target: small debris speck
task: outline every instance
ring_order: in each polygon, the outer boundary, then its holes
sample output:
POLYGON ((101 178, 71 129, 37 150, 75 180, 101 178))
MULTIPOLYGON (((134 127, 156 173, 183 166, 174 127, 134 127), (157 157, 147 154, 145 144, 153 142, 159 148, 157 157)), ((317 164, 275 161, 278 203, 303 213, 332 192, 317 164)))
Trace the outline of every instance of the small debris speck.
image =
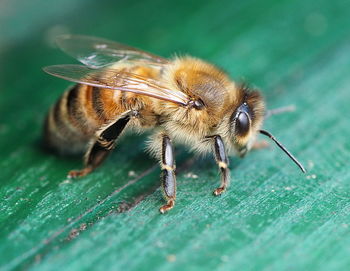
POLYGON ((130 208, 130 204, 126 202, 121 202, 118 207, 117 210, 118 213, 122 213, 128 211, 130 208))
POLYGON ((165 244, 161 241, 157 241, 156 244, 157 247, 161 248, 165 247, 165 244))
POLYGON ((79 230, 77 229, 72 229, 69 234, 68 238, 66 239, 71 240, 75 238, 79 235, 79 230))
POLYGON ((186 178, 197 179, 198 177, 199 176, 193 173, 190 172, 185 175, 186 178))
POLYGON ((41 261, 42 257, 42 255, 41 254, 37 254, 35 257, 35 262, 38 263, 41 261))
POLYGON ((79 227, 80 228, 75 228, 71 230, 67 238, 66 238, 68 241, 73 239, 77 237, 80 233, 81 232, 87 229, 87 225, 86 223, 82 223, 79 227))
POLYGON ((80 225, 80 231, 82 231, 86 230, 87 226, 87 225, 88 224, 84 223, 80 225))
POLYGON ((311 169, 314 167, 314 162, 311 160, 309 160, 308 163, 308 168, 311 169))
POLYGON ((67 184, 71 183, 71 180, 67 179, 65 180, 60 184, 67 184))
POLYGON ((168 255, 167 256, 167 261, 171 262, 175 262, 176 260, 176 255, 172 254, 168 255))
POLYGON ((129 171, 128 174, 129 177, 136 177, 137 175, 135 171, 129 171))
POLYGON ((310 179, 316 179, 317 177, 317 175, 315 174, 311 174, 313 175, 309 175, 305 178, 310 179))

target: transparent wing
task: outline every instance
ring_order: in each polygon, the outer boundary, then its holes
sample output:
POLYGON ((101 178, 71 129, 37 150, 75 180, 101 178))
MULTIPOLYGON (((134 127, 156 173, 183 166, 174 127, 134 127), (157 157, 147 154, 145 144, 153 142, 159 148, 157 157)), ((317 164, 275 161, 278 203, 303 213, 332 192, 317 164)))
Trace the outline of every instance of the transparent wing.
POLYGON ((69 55, 75 58, 82 63, 87 66, 94 69, 105 67, 121 60, 128 61, 139 62, 150 65, 160 65, 168 63, 166 59, 138 49, 112 41, 94 37, 77 35, 64 35, 57 38, 56 42, 59 48, 69 55))
POLYGON ((98 87, 130 92, 172 102, 183 105, 187 105, 190 99, 186 94, 180 91, 169 89, 161 85, 158 81, 151 79, 132 73, 109 68, 97 69, 91 69, 85 66, 79 65, 56 65, 52 66, 44 67, 44 71, 52 75, 69 81, 98 87))

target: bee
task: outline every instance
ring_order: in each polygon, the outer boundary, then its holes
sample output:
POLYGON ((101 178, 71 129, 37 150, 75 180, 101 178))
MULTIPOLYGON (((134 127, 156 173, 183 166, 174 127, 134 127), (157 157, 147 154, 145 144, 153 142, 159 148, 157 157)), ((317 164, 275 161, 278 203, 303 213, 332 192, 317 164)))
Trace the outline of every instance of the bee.
POLYGON ((188 56, 168 59, 115 42, 94 37, 70 35, 58 37, 57 44, 62 50, 85 65, 57 65, 45 67, 44 71, 52 75, 77 83, 65 92, 48 113, 44 127, 44 140, 49 147, 64 154, 85 153, 83 169, 70 171, 68 177, 72 178, 85 176, 98 168, 115 147, 117 139, 127 130, 141 131, 152 130, 148 149, 159 161, 161 168, 161 182, 166 202, 159 210, 163 214, 174 207, 176 196, 176 166, 173 145, 181 144, 187 146, 193 151, 199 153, 213 152, 221 177, 221 185, 213 192, 217 197, 227 189, 230 179, 228 154, 235 154, 242 157, 251 149, 259 133, 268 137, 276 143, 297 165, 305 173, 304 167, 271 133, 261 129, 266 114, 265 103, 259 91, 236 83, 224 72, 215 66, 200 59, 188 56))

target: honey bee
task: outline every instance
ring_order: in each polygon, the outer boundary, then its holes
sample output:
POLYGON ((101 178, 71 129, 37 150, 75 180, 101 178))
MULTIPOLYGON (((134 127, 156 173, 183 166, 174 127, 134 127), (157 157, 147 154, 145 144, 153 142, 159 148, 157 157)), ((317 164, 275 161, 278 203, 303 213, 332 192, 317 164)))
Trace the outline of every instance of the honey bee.
POLYGON ((228 154, 235 153, 241 158, 251 149, 259 133, 269 137, 305 172, 304 168, 290 152, 267 131, 261 129, 266 112, 264 101, 259 91, 236 83, 219 68, 202 60, 188 56, 168 59, 121 44, 103 39, 85 36, 66 35, 58 38, 57 43, 61 49, 85 65, 57 65, 45 67, 44 71, 52 75, 77 83, 79 83, 67 90, 50 110, 45 121, 44 140, 48 146, 62 153, 85 153, 84 169, 70 171, 68 176, 72 178, 87 175, 99 166, 111 152, 121 134, 130 129, 138 131, 153 130, 148 148, 153 155, 159 159, 161 168, 161 181, 166 203, 160 208, 160 212, 164 213, 174 207, 176 196, 175 156, 172 144, 184 144, 197 153, 213 152, 221 175, 221 185, 214 191, 214 195, 219 195, 227 189, 230 179, 228 154))

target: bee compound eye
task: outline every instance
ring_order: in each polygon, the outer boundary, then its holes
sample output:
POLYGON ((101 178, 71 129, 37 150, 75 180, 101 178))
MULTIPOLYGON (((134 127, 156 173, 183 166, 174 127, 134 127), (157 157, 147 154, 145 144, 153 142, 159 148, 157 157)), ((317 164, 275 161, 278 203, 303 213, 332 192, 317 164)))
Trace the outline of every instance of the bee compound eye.
POLYGON ((239 112, 236 118, 235 123, 235 131, 237 135, 243 136, 247 134, 249 130, 250 126, 250 121, 248 116, 246 112, 239 112))

